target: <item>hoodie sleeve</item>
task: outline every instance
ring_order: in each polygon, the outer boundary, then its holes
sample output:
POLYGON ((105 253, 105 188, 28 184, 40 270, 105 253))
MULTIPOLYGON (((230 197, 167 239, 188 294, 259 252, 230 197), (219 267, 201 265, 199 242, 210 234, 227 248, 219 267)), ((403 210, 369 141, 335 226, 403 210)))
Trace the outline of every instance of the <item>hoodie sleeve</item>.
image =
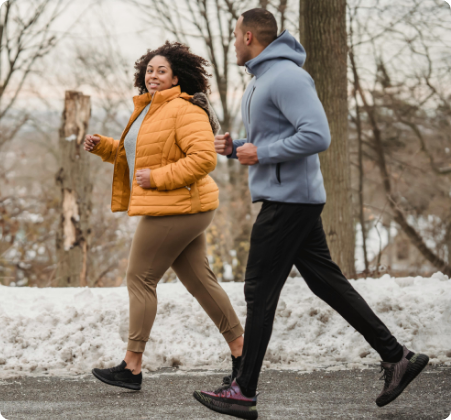
POLYGON ((296 133, 291 136, 278 140, 268 145, 262 146, 257 149, 259 164, 271 164, 284 162, 315 154, 324 151, 329 147, 331 139, 327 118, 325 112, 316 92, 313 80, 308 73, 298 68, 292 71, 284 73, 283 77, 279 77, 277 86, 271 93, 271 97, 276 107, 295 129, 296 133))
POLYGON ((226 156, 229 158, 237 159, 236 150, 239 147, 243 146, 247 141, 246 139, 240 139, 236 140, 233 140, 233 149, 231 154, 226 156))

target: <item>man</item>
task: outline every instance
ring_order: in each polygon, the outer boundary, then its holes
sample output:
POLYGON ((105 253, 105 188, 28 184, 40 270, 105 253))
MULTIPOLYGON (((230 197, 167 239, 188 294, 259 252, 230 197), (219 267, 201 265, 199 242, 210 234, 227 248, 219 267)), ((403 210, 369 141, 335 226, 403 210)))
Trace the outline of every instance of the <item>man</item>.
POLYGON ((272 14, 262 9, 252 9, 242 14, 235 27, 237 64, 245 67, 254 76, 246 90, 242 103, 242 116, 248 138, 233 141, 228 133, 216 137, 215 144, 217 153, 238 159, 242 165, 249 165, 249 182, 253 202, 264 201, 252 231, 251 242, 245 278, 245 294, 247 309, 243 354, 238 373, 232 383, 213 392, 195 391, 194 397, 212 410, 241 418, 257 419, 256 394, 259 375, 270 338, 277 304, 283 286, 294 264, 312 291, 343 316, 367 341, 380 355, 383 361, 381 365, 385 372, 385 387, 376 400, 377 406, 383 406, 394 400, 428 363, 428 356, 410 351, 400 344, 343 275, 338 266, 331 260, 320 216, 326 200, 318 153, 326 150, 330 143, 330 134, 326 115, 317 95, 312 78, 301 68, 306 58, 305 50, 299 42, 286 31, 277 37, 277 24, 272 14))

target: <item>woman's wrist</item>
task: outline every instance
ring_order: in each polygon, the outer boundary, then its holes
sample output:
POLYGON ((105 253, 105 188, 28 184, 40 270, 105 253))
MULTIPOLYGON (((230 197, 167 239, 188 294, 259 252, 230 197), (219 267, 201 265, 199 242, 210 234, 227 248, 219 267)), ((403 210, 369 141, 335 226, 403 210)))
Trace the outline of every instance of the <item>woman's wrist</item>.
POLYGON ((154 171, 150 171, 150 177, 149 175, 150 183, 150 188, 156 189, 157 187, 153 177, 153 173, 152 172, 154 171))

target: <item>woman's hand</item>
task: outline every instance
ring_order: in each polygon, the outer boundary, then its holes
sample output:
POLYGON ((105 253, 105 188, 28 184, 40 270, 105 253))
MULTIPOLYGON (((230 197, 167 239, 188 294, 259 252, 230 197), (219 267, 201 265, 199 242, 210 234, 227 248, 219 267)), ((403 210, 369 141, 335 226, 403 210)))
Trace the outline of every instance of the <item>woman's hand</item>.
POLYGON ((147 168, 145 169, 140 169, 136 171, 136 175, 135 175, 138 185, 142 188, 148 189, 151 188, 150 180, 150 176, 151 170, 147 168))
POLYGON ((101 140, 98 136, 90 135, 86 135, 84 145, 84 150, 91 152, 97 145, 100 141, 101 140))

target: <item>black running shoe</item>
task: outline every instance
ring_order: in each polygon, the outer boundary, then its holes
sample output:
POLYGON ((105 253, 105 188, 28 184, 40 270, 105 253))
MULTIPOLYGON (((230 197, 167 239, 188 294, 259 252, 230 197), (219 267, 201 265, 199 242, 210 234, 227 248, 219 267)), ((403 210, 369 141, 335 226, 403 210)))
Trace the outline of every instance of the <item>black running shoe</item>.
POLYGON ((232 374, 224 377, 223 378, 222 386, 230 386, 237 376, 238 372, 241 362, 242 356, 236 357, 235 358, 232 354, 231 359, 232 357, 232 374))
POLYGON ((252 398, 248 398, 242 393, 240 388, 235 379, 231 385, 222 387, 213 392, 203 391, 196 391, 193 393, 193 397, 208 408, 214 411, 243 419, 254 420, 258 418, 257 405, 257 395, 252 398))
POLYGON ((381 373, 384 369, 384 373, 381 378, 385 380, 384 388, 376 400, 376 404, 380 407, 387 405, 398 397, 410 383, 410 382, 416 378, 428 363, 429 359, 428 355, 410 352, 404 345, 403 350, 403 356, 400 362, 394 363, 381 362, 381 373))
POLYGON ((110 385, 115 386, 126 388, 134 390, 140 390, 142 382, 142 373, 134 375, 130 369, 126 369, 126 362, 122 360, 122 363, 115 367, 106 369, 102 369, 94 368, 91 373, 98 379, 103 382, 110 385))

